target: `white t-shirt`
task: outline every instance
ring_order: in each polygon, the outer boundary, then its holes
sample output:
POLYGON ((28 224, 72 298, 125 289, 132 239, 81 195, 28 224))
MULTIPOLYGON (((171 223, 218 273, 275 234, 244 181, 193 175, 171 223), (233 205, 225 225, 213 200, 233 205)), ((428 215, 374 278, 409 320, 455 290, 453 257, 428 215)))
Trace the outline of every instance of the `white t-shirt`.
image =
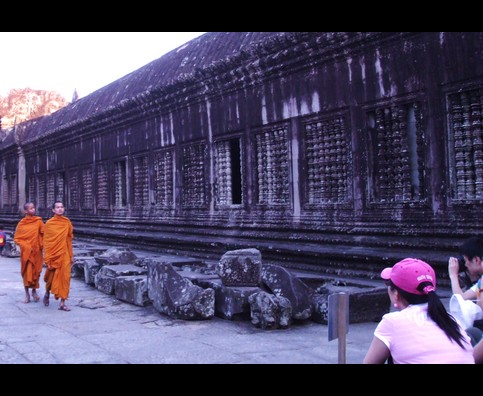
POLYGON ((454 340, 449 338, 437 324, 427 316, 427 303, 418 305, 410 305, 401 311, 385 314, 375 330, 374 335, 384 343, 390 350, 394 363, 413 364, 469 364, 474 363, 473 350, 470 339, 460 326, 460 330, 468 344, 463 343, 465 349, 461 348, 454 340))
POLYGON ((482 283, 483 275, 477 282, 477 283, 473 285, 470 289, 476 293, 478 299, 479 297, 480 299, 480 295, 482 287, 481 288, 482 283))

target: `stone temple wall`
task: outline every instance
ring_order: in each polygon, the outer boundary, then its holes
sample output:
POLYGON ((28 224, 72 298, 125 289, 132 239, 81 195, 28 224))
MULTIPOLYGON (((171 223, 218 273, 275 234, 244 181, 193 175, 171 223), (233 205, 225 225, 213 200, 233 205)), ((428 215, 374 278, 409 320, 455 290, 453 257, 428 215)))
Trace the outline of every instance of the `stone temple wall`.
POLYGON ((0 222, 13 227, 24 199, 36 202, 40 215, 50 217, 49 205, 56 199, 64 200, 78 236, 121 240, 167 250, 186 250, 198 255, 217 256, 230 249, 256 247, 273 259, 329 272, 346 271, 369 276, 394 259, 413 255, 427 260, 444 270, 446 257, 454 252, 463 238, 481 232, 483 169, 482 115, 483 91, 483 33, 430 32, 420 33, 214 32, 203 36, 51 115, 21 124, 0 143, 0 222))

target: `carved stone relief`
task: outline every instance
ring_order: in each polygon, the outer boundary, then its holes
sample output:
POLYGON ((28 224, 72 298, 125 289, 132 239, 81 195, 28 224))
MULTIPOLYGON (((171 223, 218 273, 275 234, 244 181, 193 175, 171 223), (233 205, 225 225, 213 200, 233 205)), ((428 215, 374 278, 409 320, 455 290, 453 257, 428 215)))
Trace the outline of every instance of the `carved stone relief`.
POLYGON ((92 171, 90 167, 82 169, 82 209, 92 209, 93 205, 93 201, 92 180, 92 171))
POLYGON ((65 189, 64 188, 65 180, 65 176, 63 172, 56 174, 56 183, 55 200, 63 201, 65 206, 67 204, 66 203, 64 199, 64 193, 65 189))
POLYGON ((127 206, 127 196, 126 161, 122 160, 123 161, 118 161, 114 163, 114 179, 115 199, 114 206, 117 208, 121 208, 127 206))
POLYGON ((453 156, 456 180, 455 186, 454 199, 461 200, 483 199, 483 147, 482 124, 483 89, 475 89, 469 91, 459 92, 449 96, 450 132, 453 132, 453 146, 450 150, 453 156))
POLYGON ((403 202, 415 200, 419 200, 423 197, 424 171, 422 151, 423 147, 422 115, 420 102, 412 102, 414 103, 379 107, 372 113, 368 113, 368 117, 373 116, 374 125, 372 129, 373 133, 373 157, 369 159, 370 166, 374 168, 373 193, 373 199, 377 202, 403 202))
POLYGON ((108 181, 108 169, 107 164, 100 164, 97 168, 97 207, 100 209, 109 209, 109 195, 108 186, 109 188, 108 181))
POLYGON ((134 200, 134 206, 145 206, 149 204, 149 194, 148 179, 147 158, 146 156, 134 158, 133 162, 134 164, 133 168, 134 200))
POLYGON ((348 199, 348 170, 351 164, 348 161, 348 152, 350 149, 350 145, 347 141, 343 117, 334 117, 334 118, 307 123, 304 125, 305 131, 306 148, 307 170, 307 199, 309 204, 337 203, 344 202, 348 199))
POLYGON ((289 173, 288 154, 287 127, 284 126, 257 133, 255 137, 257 172, 258 204, 282 205, 286 205, 290 203, 289 186, 289 173))
POLYGON ((47 207, 51 207, 55 200, 55 175, 50 173, 47 177, 47 207))
POLYGON ((46 202, 46 188, 45 177, 43 176, 39 176, 38 179, 38 207, 41 208, 45 208, 47 207, 46 202))
POLYGON ((214 153, 215 181, 215 201, 217 206, 227 206, 237 204, 241 204, 243 201, 242 164, 240 139, 233 139, 216 142, 214 153))
POLYGON ((76 170, 73 170, 73 171, 69 173, 68 181, 69 193, 69 205, 71 209, 77 209, 79 205, 79 192, 78 179, 78 175, 76 170))
POLYGON ((154 178, 155 182, 155 194, 156 204, 163 207, 173 207, 173 155, 172 150, 164 150, 155 154, 154 170, 155 172, 154 178))
POLYGON ((184 207, 190 208, 203 207, 206 203, 205 180, 205 144, 197 144, 189 146, 183 148, 183 198, 182 202, 184 207))
POLYGON ((35 176, 31 176, 29 177, 28 190, 28 201, 34 202, 37 206, 36 191, 36 180, 35 176))

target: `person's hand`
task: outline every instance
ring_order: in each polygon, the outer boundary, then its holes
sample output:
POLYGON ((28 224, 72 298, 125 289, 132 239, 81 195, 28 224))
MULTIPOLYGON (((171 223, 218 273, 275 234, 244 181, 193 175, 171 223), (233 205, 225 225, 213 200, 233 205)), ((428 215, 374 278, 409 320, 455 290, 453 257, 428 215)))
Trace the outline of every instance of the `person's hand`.
POLYGON ((450 257, 448 261, 448 271, 449 277, 453 277, 452 276, 456 277, 458 276, 459 266, 458 259, 454 257, 450 257))

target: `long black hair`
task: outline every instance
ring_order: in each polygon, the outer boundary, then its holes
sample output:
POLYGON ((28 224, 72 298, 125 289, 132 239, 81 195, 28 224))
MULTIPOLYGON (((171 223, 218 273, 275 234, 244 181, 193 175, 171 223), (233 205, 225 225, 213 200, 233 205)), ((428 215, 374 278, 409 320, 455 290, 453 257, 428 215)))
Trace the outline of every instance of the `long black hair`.
MULTIPOLYGON (((445 308, 440 298, 434 290, 430 291, 426 294, 420 295, 413 294, 403 290, 395 285, 391 280, 387 280, 386 283, 392 290, 396 289, 407 302, 414 305, 428 303, 428 316, 443 330, 450 340, 454 340, 461 348, 466 349, 463 343, 467 343, 461 331, 460 327, 452 315, 445 308)), ((433 286, 432 282, 423 282, 418 286, 418 290, 422 292, 426 286, 433 286)))

